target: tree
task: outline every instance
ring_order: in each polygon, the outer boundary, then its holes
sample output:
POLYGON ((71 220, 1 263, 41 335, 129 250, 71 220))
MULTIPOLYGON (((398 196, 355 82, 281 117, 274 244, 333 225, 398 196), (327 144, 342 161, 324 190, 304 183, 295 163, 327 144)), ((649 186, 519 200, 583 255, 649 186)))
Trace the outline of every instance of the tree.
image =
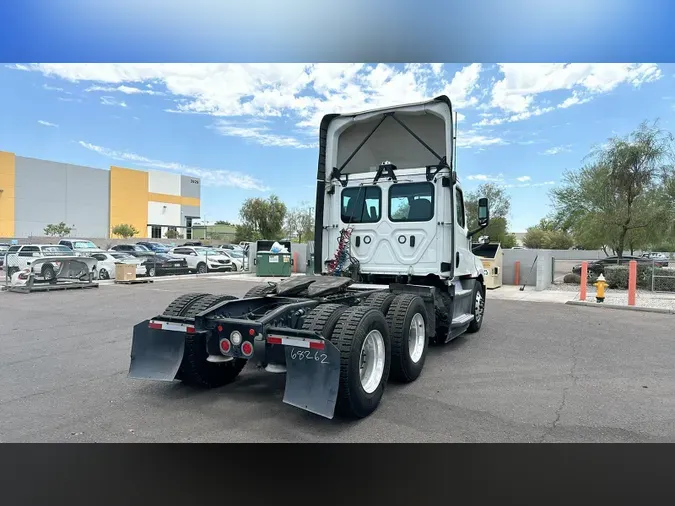
POLYGON ((170 239, 176 239, 180 238, 180 235, 178 231, 174 228, 168 228, 168 229, 165 234, 165 238, 170 239))
POLYGON ((243 241, 268 240, 279 240, 283 235, 284 224, 287 212, 287 206, 275 195, 271 195, 268 199, 256 198, 247 199, 243 204, 240 210, 240 216, 242 223, 236 226, 236 232, 235 241, 239 242, 243 241))
POLYGON ((217 220, 216 222, 215 220, 215 225, 220 225, 235 226, 234 224, 228 221, 221 220, 217 220))
POLYGON ((57 236, 62 237, 66 236, 70 234, 73 228, 66 226, 65 222, 61 222, 57 224, 48 224, 44 229, 44 234, 47 236, 57 236))
POLYGON ((315 218, 314 209, 309 203, 302 203, 301 205, 287 214, 285 228, 288 236, 291 237, 297 236, 299 242, 313 238, 314 234, 314 230, 315 218))
POLYGON ((564 230, 571 230, 581 245, 598 247, 609 246, 620 258, 627 249, 634 250, 645 246, 655 237, 666 229, 665 224, 672 223, 673 208, 666 205, 669 201, 666 182, 672 175, 672 164, 668 164, 672 153, 672 136, 658 128, 656 124, 643 123, 633 132, 624 138, 614 137, 604 146, 591 153, 591 162, 579 170, 565 173, 562 184, 551 191, 551 198, 556 214, 556 221, 564 230))
POLYGON ((510 198, 506 193, 504 189, 492 183, 483 183, 473 192, 468 192, 465 196, 465 205, 467 221, 469 230, 475 230, 478 226, 478 200, 483 197, 488 198, 490 219, 497 218, 502 218, 506 219, 510 211, 510 198))
POLYGON ((119 224, 112 228, 112 234, 124 238, 130 238, 140 233, 133 225, 127 224, 119 224))
POLYGON ((539 224, 533 227, 528 228, 523 241, 524 246, 531 249, 559 249, 563 250, 571 248, 574 243, 572 236, 566 231, 559 228, 554 220, 542 218, 539 224))

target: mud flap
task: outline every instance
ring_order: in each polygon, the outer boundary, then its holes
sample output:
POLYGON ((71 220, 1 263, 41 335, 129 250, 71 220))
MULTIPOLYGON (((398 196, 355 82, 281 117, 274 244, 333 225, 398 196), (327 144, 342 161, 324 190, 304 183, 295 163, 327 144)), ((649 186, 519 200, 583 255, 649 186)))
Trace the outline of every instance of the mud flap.
POLYGON ((185 343, 185 333, 181 332, 149 328, 150 319, 138 324, 134 327, 131 351, 131 360, 128 374, 129 378, 163 381, 171 381, 175 379, 183 358, 185 343))
POLYGON ((323 350, 303 348, 303 347, 285 346, 286 366, 286 382, 283 402, 296 407, 330 419, 333 419, 337 398, 340 374, 340 351, 331 343, 325 340, 325 346, 323 350))

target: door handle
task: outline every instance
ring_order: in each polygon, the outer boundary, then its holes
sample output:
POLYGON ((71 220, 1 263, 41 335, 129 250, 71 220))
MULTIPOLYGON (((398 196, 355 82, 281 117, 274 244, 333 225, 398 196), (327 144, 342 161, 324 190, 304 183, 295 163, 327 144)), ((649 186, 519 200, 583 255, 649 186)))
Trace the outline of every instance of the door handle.
POLYGON ((415 236, 413 235, 411 235, 410 240, 410 246, 413 247, 415 246, 415 236))
POLYGON ((356 236, 355 244, 357 248, 358 247, 360 246, 360 236, 356 236))
POLYGON ((460 259, 460 253, 458 252, 456 252, 456 267, 459 267, 460 259))

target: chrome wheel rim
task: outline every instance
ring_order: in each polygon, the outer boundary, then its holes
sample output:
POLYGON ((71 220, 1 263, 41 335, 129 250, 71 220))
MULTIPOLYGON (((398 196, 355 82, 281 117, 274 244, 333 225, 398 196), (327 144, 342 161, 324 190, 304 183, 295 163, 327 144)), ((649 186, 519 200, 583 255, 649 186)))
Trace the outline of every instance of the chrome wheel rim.
POLYGON ((410 324, 408 341, 409 353, 412 362, 416 363, 422 358, 426 336, 426 332, 424 318, 420 313, 416 313, 413 317, 410 324))
POLYGON ((361 385, 365 392, 369 394, 374 392, 380 385, 383 375, 385 363, 385 348, 383 336, 379 330, 372 330, 367 335, 363 343, 360 354, 359 369, 361 385))
POLYGON ((476 294, 475 304, 474 311, 474 316, 476 323, 480 323, 483 315, 484 307, 484 299, 479 289, 476 294))

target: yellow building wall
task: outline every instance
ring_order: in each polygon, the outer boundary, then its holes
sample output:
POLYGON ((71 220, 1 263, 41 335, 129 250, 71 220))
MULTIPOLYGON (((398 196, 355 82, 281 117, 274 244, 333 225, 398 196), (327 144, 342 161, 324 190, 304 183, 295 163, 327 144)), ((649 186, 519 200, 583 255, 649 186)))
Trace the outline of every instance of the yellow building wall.
POLYGON ((112 238, 112 228, 120 224, 128 224, 133 226, 139 231, 138 238, 147 238, 147 232, 149 191, 148 193, 148 173, 144 171, 139 171, 115 166, 111 166, 110 171, 110 226, 112 238))
POLYGON ((0 151, 0 191, 0 221, 0 237, 14 237, 15 213, 15 153, 0 151))
POLYGON ((148 202, 155 202, 173 204, 178 204, 184 206, 193 206, 200 207, 200 199, 191 197, 186 197, 166 194, 152 193, 148 193, 148 202))

